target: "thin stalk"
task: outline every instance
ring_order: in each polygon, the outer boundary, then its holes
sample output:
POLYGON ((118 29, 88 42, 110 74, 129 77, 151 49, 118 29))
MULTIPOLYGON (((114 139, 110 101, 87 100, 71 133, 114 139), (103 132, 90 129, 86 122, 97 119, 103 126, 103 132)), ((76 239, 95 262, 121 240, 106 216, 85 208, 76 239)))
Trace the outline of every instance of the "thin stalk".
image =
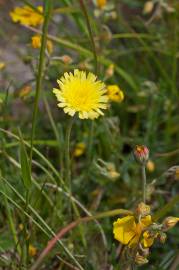
POLYGON ((67 127, 65 141, 65 166, 66 164, 65 168, 66 166, 65 175, 65 179, 66 185, 67 185, 70 192, 71 194, 71 167, 70 150, 70 142, 71 132, 74 118, 72 116, 69 120, 67 127))
POLYGON ((96 49, 95 43, 93 35, 91 26, 90 21, 87 10, 85 5, 84 0, 79 0, 79 3, 81 7, 83 13, 86 20, 87 28, 89 33, 89 37, 91 42, 92 49, 94 57, 95 69, 95 73, 97 76, 98 72, 98 59, 96 49))
POLYGON ((47 112, 47 114, 49 118, 50 123, 54 132, 54 134, 56 138, 58 149, 59 155, 60 171, 60 175, 62 179, 63 177, 63 169, 64 171, 63 157, 62 140, 60 140, 60 138, 58 130, 52 115, 48 102, 45 96, 44 97, 44 102, 45 108, 47 112))
POLYGON ((94 132, 94 124, 95 124, 94 120, 92 120, 90 128, 90 131, 88 141, 88 146, 87 161, 87 165, 89 166, 91 161, 92 153, 93 144, 94 132))
POLYGON ((38 104, 40 96, 40 94, 42 86, 43 74, 45 59, 45 52, 47 39, 48 27, 50 19, 50 16, 52 8, 52 0, 45 0, 45 7, 44 22, 42 32, 42 40, 40 52, 40 57, 39 61, 37 77, 36 86, 35 98, 33 111, 32 122, 31 139, 30 158, 30 165, 32 165, 33 145, 33 143, 35 135, 36 120, 38 111, 38 104))
MULTIPOLYGON (((65 160, 66 164, 65 169, 65 182, 67 186, 67 189, 70 195, 71 198, 72 194, 72 190, 71 175, 71 167, 70 150, 70 140, 72 127, 74 118, 72 116, 69 120, 66 132, 65 145, 65 160)), ((81 236, 82 242, 84 246, 85 248, 86 246, 86 241, 84 235, 84 231, 81 225, 79 228, 79 229, 81 236)), ((78 209, 73 201, 74 200, 71 200, 72 206, 75 213, 78 218, 80 217, 80 214, 78 209)), ((69 211, 71 214, 71 205, 70 203, 69 211)))
MULTIPOLYGON (((91 45, 94 57, 95 68, 94 69, 95 74, 98 75, 98 60, 96 48, 94 39, 91 26, 90 21, 87 10, 85 5, 84 0, 79 0, 80 5, 83 12, 84 16, 85 17, 88 31, 90 40, 91 41, 91 45)), ((94 123, 92 120, 90 127, 90 131, 88 143, 88 163, 87 161, 88 167, 91 160, 92 152, 93 141, 94 133, 94 123)))
POLYGON ((143 187, 143 202, 146 203, 146 174, 145 165, 142 165, 141 168, 142 179, 143 187))

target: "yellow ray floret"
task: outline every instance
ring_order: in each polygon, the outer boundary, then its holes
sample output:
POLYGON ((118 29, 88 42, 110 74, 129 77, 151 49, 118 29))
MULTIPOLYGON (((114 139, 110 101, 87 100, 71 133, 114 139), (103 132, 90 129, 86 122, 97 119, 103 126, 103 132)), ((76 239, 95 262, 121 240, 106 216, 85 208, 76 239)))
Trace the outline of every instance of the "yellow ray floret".
POLYGON ((108 105, 107 106, 108 98, 106 94, 107 91, 103 82, 97 80, 97 77, 93 74, 89 72, 87 75, 85 71, 80 71, 77 69, 72 73, 64 73, 64 76, 57 80, 59 85, 59 89, 53 89, 53 93, 56 95, 58 102, 59 100, 58 106, 63 109, 65 113, 70 114, 68 115, 73 116, 78 113, 80 119, 93 119, 97 118, 101 115, 103 115, 102 109, 107 109, 108 105))
POLYGON ((39 25, 43 23, 43 16, 42 11, 43 13, 43 8, 42 6, 38 6, 37 9, 38 11, 35 10, 28 6, 23 6, 21 7, 17 7, 11 12, 10 13, 11 19, 12 17, 13 22, 18 22, 25 25, 30 26, 35 26, 39 25))

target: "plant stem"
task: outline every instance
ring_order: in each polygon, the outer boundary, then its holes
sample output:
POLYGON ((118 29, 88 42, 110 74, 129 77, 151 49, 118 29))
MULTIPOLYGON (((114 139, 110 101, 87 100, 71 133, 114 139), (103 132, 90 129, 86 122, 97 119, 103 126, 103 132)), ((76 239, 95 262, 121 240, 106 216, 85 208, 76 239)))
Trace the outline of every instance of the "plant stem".
POLYGON ((72 127, 74 118, 72 116, 69 120, 67 127, 65 141, 65 164, 66 162, 65 179, 66 185, 68 186, 70 194, 71 194, 71 167, 70 150, 70 140, 72 127))
POLYGON ((143 164, 141 168, 142 177, 143 187, 143 202, 146 203, 146 174, 145 165, 143 164))
POLYGON ((98 61, 96 49, 95 43, 93 35, 91 26, 90 21, 87 10, 85 5, 84 0, 79 0, 80 5, 83 12, 84 16, 86 20, 87 27, 89 34, 90 39, 93 53, 94 57, 95 69, 95 73, 97 76, 98 72, 98 61))
POLYGON ((32 165, 33 143, 35 134, 36 121, 38 109, 38 104, 40 96, 40 92, 42 87, 43 74, 45 59, 45 53, 47 37, 49 20, 50 20, 50 16, 52 8, 52 0, 45 0, 45 7, 44 22, 42 32, 42 40, 40 52, 40 57, 39 61, 37 77, 36 86, 35 98, 33 111, 32 122, 31 139, 30 158, 30 165, 32 165))

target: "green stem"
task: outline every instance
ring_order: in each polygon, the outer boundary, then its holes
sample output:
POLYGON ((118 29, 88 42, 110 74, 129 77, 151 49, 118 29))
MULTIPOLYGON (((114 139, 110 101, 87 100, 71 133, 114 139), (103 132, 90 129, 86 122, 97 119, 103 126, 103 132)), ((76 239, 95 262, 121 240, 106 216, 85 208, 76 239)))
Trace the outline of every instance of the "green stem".
POLYGON ((92 120, 90 128, 90 131, 88 141, 88 148, 87 161, 87 165, 89 166, 91 161, 92 155, 93 140, 94 134, 94 126, 95 122, 92 120))
POLYGON ((40 92, 42 87, 43 74, 45 59, 45 53, 47 37, 49 20, 50 20, 50 16, 52 8, 52 0, 45 0, 45 7, 44 22, 42 32, 42 40, 40 52, 40 57, 39 61, 37 77, 36 86, 35 98, 33 112, 32 122, 31 139, 30 159, 30 165, 32 165, 33 146, 33 143, 35 135, 36 120, 37 116, 38 108, 38 104, 40 96, 40 92))
POLYGON ((64 166, 63 161, 63 148, 62 143, 63 145, 62 137, 61 135, 61 139, 56 125, 51 112, 48 102, 45 96, 44 97, 44 102, 45 108, 47 112, 47 114, 49 118, 50 123, 54 132, 54 134, 56 138, 58 149, 59 155, 60 171, 60 175, 62 179, 63 177, 64 166))
POLYGON ((143 202, 146 203, 146 174, 145 165, 142 165, 141 170, 142 175, 143 189, 143 202))
POLYGON ((74 118, 72 116, 69 120, 66 132, 65 143, 65 164, 66 162, 65 179, 66 184, 68 187, 71 194, 71 167, 70 150, 70 140, 72 127, 74 118))
POLYGON ((85 5, 84 0, 79 0, 80 5, 86 20, 87 27, 89 34, 90 39, 93 53, 94 57, 95 67, 95 73, 97 76, 98 72, 98 59, 96 49, 95 43, 93 35, 91 26, 90 21, 87 10, 85 5))

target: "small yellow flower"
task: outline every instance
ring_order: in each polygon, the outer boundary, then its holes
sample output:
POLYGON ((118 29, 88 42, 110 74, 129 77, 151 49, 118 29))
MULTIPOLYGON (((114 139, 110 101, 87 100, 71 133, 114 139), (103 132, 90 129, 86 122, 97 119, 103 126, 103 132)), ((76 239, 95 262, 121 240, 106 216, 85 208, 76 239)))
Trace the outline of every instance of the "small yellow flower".
POLYGON ((21 222, 19 225, 20 232, 21 231, 25 230, 24 229, 24 226, 21 222))
POLYGON ((85 144, 81 142, 82 143, 77 143, 74 150, 73 155, 76 157, 78 157, 84 154, 86 147, 86 145, 85 144))
POLYGON ((152 1, 148 1, 144 4, 143 13, 143 14, 147 14, 151 13, 154 7, 154 2, 152 1))
POLYGON ((141 218, 139 223, 136 223, 134 216, 127 216, 123 218, 118 218, 118 220, 117 221, 113 223, 113 228, 114 238, 123 244, 128 246, 131 247, 138 245, 139 241, 143 242, 145 245, 145 247, 150 247, 153 243, 152 241, 154 237, 150 237, 149 239, 148 235, 144 234, 143 235, 143 230, 152 224, 152 220, 150 215, 146 216, 141 218))
POLYGON ((146 164, 146 167, 149 172, 153 172, 155 169, 155 164, 152 160, 148 160, 146 164))
POLYGON ((36 36, 32 36, 31 41, 32 39, 32 43, 31 43, 33 48, 35 48, 36 49, 41 47, 41 36, 39 35, 34 35, 36 36))
POLYGON ((117 102, 122 102, 124 98, 124 94, 122 90, 120 90, 120 88, 116 85, 108 85, 107 88, 107 93, 110 101, 117 102))
MULTIPOLYGON (((41 36, 39 35, 34 35, 36 36, 32 36, 32 43, 31 43, 33 48, 37 49, 41 47, 41 36)), ((53 51, 53 43, 49 40, 47 40, 47 49, 49 54, 51 54, 53 51)))
MULTIPOLYGON (((141 218, 140 222, 138 223, 136 223, 134 216, 127 216, 122 218, 118 218, 118 220, 117 221, 113 223, 113 228, 114 238, 120 242, 125 245, 127 245, 130 247, 136 246, 139 242, 142 235, 143 230, 152 224, 151 216, 149 215, 146 216, 141 218)), ((146 247, 148 247, 147 244, 151 244, 151 242, 146 239, 145 242, 146 247)))
POLYGON ((30 244, 29 247, 29 255, 33 257, 34 256, 37 254, 37 248, 30 244))
POLYGON ((35 10, 28 6, 24 6, 22 7, 17 7, 11 12, 10 13, 11 19, 12 17, 13 22, 20 22, 18 23, 30 26, 35 26, 39 25, 43 23, 43 19, 44 19, 42 14, 39 14, 43 12, 43 8, 42 6, 38 6, 37 8, 39 12, 35 11, 35 10))
POLYGON ((101 109, 107 109, 108 98, 106 94, 107 91, 103 82, 97 81, 97 77, 93 74, 89 72, 87 75, 85 71, 80 71, 77 69, 72 73, 64 73, 64 76, 59 79, 61 80, 57 80, 60 89, 53 88, 53 92, 56 96, 58 101, 58 107, 63 108, 64 112, 68 114, 73 117, 78 112, 80 119, 94 119, 99 117, 99 116, 104 114, 101 109))
POLYGON ((97 0, 97 6, 102 9, 103 8, 106 6, 107 2, 107 0, 97 0))
POLYGON ((6 65, 5 64, 4 62, 0 62, 0 70, 4 69, 6 65))
POLYGON ((53 42, 52 44, 51 40, 47 40, 47 50, 50 55, 53 51, 53 42))

